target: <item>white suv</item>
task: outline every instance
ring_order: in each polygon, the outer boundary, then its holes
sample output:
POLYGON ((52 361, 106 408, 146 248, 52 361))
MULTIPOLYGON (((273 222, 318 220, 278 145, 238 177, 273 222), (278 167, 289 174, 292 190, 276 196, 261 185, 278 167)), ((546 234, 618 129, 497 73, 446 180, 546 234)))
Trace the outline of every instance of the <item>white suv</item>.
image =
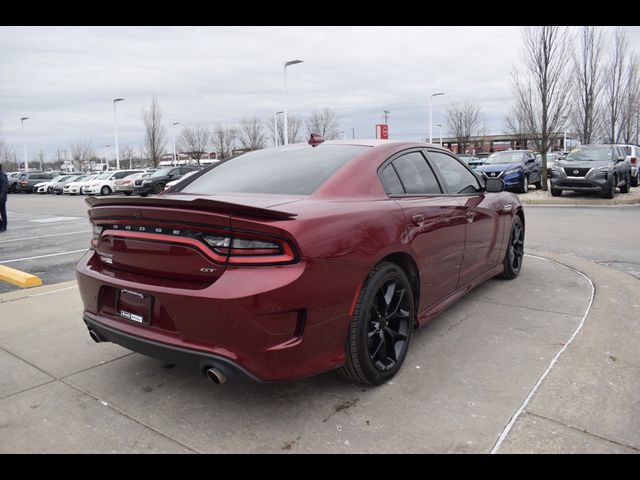
POLYGON ((628 144, 616 144, 624 150, 626 157, 627 162, 629 162, 631 166, 631 187, 638 187, 638 179, 639 167, 638 163, 640 158, 640 146, 628 144))
POLYGON ((91 181, 84 185, 83 190, 83 194, 94 195, 110 195, 114 190, 114 185, 115 181, 126 177, 131 174, 143 172, 143 170, 119 170, 115 171, 107 171, 100 174, 91 181))

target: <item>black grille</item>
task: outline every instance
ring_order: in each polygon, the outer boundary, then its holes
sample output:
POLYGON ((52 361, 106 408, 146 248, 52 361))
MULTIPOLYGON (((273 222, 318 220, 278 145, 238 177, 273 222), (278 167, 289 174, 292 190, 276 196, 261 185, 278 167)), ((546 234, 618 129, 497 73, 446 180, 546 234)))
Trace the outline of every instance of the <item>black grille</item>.
POLYGON ((585 177, 590 168, 582 168, 566 167, 564 168, 566 175, 576 177, 585 177))
POLYGON ((139 179, 135 180, 135 186, 141 186, 143 181, 142 179, 139 179))

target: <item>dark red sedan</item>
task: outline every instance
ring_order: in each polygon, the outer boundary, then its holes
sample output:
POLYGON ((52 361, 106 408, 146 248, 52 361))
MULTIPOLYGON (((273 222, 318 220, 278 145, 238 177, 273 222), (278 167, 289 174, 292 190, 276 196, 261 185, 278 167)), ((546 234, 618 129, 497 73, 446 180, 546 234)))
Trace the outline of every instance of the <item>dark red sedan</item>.
POLYGON ((109 197, 88 199, 94 231, 93 245, 77 266, 78 283, 84 304, 84 319, 94 340, 115 342, 137 352, 202 371, 217 384, 239 375, 263 381, 296 379, 336 368, 347 379, 368 384, 383 384, 399 370, 406 356, 413 329, 425 323, 480 283, 497 275, 512 279, 519 274, 523 261, 524 213, 515 194, 504 192, 501 179, 479 179, 466 165, 445 149, 421 143, 371 140, 299 144, 248 153, 198 173, 159 196, 147 198, 109 197))

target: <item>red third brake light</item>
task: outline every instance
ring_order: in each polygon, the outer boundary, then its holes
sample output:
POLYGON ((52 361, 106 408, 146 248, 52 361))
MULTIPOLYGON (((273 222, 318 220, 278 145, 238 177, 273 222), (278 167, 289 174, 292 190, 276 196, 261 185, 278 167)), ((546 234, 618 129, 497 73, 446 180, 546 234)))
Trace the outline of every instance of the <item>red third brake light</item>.
POLYGON ((315 147, 319 145, 325 141, 323 137, 319 134, 311 133, 310 138, 307 142, 313 147, 315 147))

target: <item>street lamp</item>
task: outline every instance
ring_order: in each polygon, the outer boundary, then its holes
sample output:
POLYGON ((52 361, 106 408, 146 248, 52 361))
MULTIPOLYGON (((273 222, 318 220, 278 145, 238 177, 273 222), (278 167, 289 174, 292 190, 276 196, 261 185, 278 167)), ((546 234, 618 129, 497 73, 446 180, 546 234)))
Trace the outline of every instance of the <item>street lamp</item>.
POLYGON ((430 96, 429 107, 429 143, 432 143, 432 105, 433 97, 438 96, 445 95, 443 94, 445 93, 441 92, 439 93, 435 93, 430 96))
POLYGON ((113 100, 114 114, 114 129, 115 139, 116 161, 116 167, 119 171, 120 168, 119 159, 119 152, 118 133, 117 129, 116 112, 116 103, 125 100, 122 98, 117 98, 113 100))
POLYGON ((22 133, 23 150, 24 156, 25 172, 28 172, 28 162, 26 145, 24 133, 24 121, 30 118, 28 117, 21 117, 22 133))
POLYGON ((293 65, 298 64, 304 62, 301 60, 293 60, 285 63, 284 66, 284 88, 283 92, 284 108, 284 120, 283 124, 284 134, 284 145, 288 145, 288 126, 287 105, 286 95, 287 85, 287 76, 286 78, 287 67, 293 65))
POLYGON ((277 116, 284 113, 284 111, 279 111, 274 113, 274 131, 275 145, 276 147, 279 146, 278 143, 278 133, 277 116))
POLYGON ((176 143, 175 126, 181 124, 178 122, 173 122, 172 126, 173 128, 173 164, 175 167, 176 163, 176 143))
POLYGON ((440 127, 440 143, 439 143, 442 148, 443 141, 442 143, 443 136, 442 138, 442 124, 436 124, 437 127, 440 127))
POLYGON ((106 164, 106 169, 108 172, 109 168, 109 161, 107 156, 108 154, 108 148, 111 146, 108 144, 105 145, 104 160, 106 164))

